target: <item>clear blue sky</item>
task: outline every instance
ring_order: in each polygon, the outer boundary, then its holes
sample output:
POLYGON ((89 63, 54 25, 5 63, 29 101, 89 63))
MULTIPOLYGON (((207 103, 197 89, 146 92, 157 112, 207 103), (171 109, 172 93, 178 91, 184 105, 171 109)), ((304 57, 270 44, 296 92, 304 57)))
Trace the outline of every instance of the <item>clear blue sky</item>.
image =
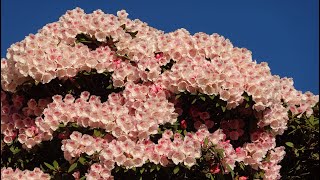
POLYGON ((198 0, 194 1, 190 0, 170 0, 152 1, 146 0, 142 1, 136 0, 50 0, 43 1, 39 0, 1 0, 1 57, 5 57, 6 49, 13 43, 20 41, 30 33, 34 33, 48 23, 57 21, 60 16, 70 9, 77 7, 84 9, 86 13, 90 13, 94 10, 101 9, 106 13, 116 14, 117 10, 126 9, 131 19, 139 19, 158 29, 168 32, 173 31, 178 28, 185 28, 192 33, 200 32, 204 32, 208 34, 217 33, 229 38, 234 45, 238 47, 245 47, 253 52, 253 58, 260 62, 264 61, 269 63, 272 73, 285 77, 293 77, 295 84, 295 88, 304 92, 308 90, 319 95, 319 0, 206 0, 198 0))

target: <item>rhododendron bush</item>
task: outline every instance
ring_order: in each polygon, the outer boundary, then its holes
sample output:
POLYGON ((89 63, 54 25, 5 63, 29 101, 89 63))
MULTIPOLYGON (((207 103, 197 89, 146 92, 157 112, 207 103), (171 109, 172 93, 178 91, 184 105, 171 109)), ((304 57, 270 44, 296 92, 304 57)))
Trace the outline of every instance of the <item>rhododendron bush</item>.
POLYGON ((258 63, 252 60, 251 52, 247 49, 234 47, 229 40, 217 34, 208 35, 204 33, 190 34, 185 28, 168 33, 156 29, 139 20, 130 20, 125 10, 119 11, 116 16, 102 13, 101 9, 87 15, 80 7, 66 13, 56 22, 48 24, 34 35, 30 34, 22 41, 14 44, 8 49, 6 59, 1 59, 1 179, 33 179, 193 179, 281 179, 280 162, 285 156, 285 147, 276 142, 276 138, 281 136, 288 127, 287 123, 291 117, 300 118, 314 117, 314 109, 320 98, 310 92, 302 93, 294 88, 292 79, 272 75, 267 63, 258 63))

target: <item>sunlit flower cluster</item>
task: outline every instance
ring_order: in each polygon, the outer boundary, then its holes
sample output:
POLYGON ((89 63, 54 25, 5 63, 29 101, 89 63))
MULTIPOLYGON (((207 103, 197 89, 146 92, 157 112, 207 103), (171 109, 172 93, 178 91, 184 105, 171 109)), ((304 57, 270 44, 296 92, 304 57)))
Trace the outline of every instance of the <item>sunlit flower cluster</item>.
MULTIPOLYGON (((275 136, 283 134, 287 127, 288 111, 301 117, 304 112, 308 117, 313 113, 312 108, 319 100, 319 96, 309 92, 303 93, 294 89, 292 79, 272 75, 267 63, 258 63, 252 60, 251 52, 247 49, 234 47, 230 41, 217 34, 208 35, 204 33, 190 34, 185 28, 168 33, 156 29, 139 20, 130 20, 124 10, 118 12, 117 16, 103 13, 100 9, 86 15, 82 9, 77 8, 66 13, 56 22, 48 24, 38 31, 35 35, 31 34, 20 42, 13 44, 8 50, 6 58, 1 60, 1 102, 1 132, 4 136, 4 143, 10 144, 17 138, 25 149, 30 149, 43 141, 51 140, 55 131, 60 127, 73 123, 83 127, 103 129, 113 140, 94 137, 74 131, 69 138, 62 137, 62 149, 66 160, 70 161, 84 154, 91 155, 98 153, 100 163, 93 164, 86 175, 88 179, 112 179, 111 171, 116 164, 127 168, 140 167, 148 161, 166 167, 169 163, 182 164, 191 168, 202 155, 201 153, 206 137, 212 145, 224 150, 223 165, 234 169, 236 162, 241 162, 256 169, 260 168, 265 171, 265 179, 280 179, 280 166, 278 164, 284 156, 284 147, 276 147, 275 136), (230 111, 245 102, 244 93, 251 97, 254 102, 252 107, 258 120, 258 130, 251 134, 251 142, 235 149, 228 139, 236 141, 244 134, 244 119, 226 119, 221 122, 221 128, 213 133, 208 132, 216 123, 206 111, 202 112, 192 107, 189 112, 194 121, 193 125, 197 132, 187 132, 184 136, 166 129, 156 144, 150 140, 150 136, 158 133, 159 126, 163 124, 174 124, 183 112, 181 108, 175 109, 174 103, 168 101, 169 94, 177 94, 181 92, 198 93, 217 96, 227 103, 226 108, 230 111), (85 91, 77 98, 70 94, 64 96, 54 95, 51 100, 45 99, 35 100, 14 94, 10 99, 4 91, 16 92, 19 85, 31 80, 45 84, 56 78, 65 79, 74 77, 81 71, 89 72, 96 69, 98 73, 111 72, 113 87, 125 87, 122 92, 109 94, 107 102, 101 102, 100 98, 85 91), (105 45, 92 49, 82 43, 75 41, 80 33, 94 38, 105 45), (173 64, 170 69, 163 69, 169 62, 173 64), (270 131, 261 130, 266 127, 270 127, 270 131), (271 161, 265 161, 268 155, 271 161), (109 46, 110 40, 113 47, 109 46)), ((37 169, 30 171, 13 170, 9 168, 1 170, 1 178, 17 177, 22 178, 32 177, 46 179, 50 177, 37 169)), ((181 124, 185 130, 187 125, 184 119, 181 124)), ((225 174, 230 171, 225 167, 225 174)))
POLYGON ((193 133, 187 133, 185 137, 178 133, 174 134, 171 130, 166 130, 156 144, 149 140, 144 140, 134 141, 125 136, 120 137, 111 141, 101 138, 95 138, 86 134, 82 134, 78 132, 74 132, 70 135, 70 139, 63 140, 61 149, 63 150, 65 159, 69 161, 79 157, 83 154, 91 155, 98 153, 101 164, 97 165, 99 170, 102 166, 106 171, 104 172, 110 172, 115 167, 115 163, 119 166, 123 166, 129 169, 135 167, 140 167, 148 161, 159 165, 166 166, 171 163, 177 165, 180 163, 190 167, 196 164, 196 159, 201 158, 201 151, 205 138, 207 138, 209 143, 217 146, 222 149, 230 149, 225 151, 223 158, 226 164, 231 164, 233 170, 235 161, 233 158, 237 157, 229 141, 225 141, 225 136, 220 129, 211 134, 205 128, 193 133))

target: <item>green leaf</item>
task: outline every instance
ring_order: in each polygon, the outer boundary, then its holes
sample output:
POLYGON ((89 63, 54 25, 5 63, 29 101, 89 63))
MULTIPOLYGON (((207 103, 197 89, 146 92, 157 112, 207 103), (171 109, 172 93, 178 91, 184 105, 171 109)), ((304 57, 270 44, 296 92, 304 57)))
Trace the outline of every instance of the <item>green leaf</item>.
POLYGON ((179 166, 176 166, 173 171, 174 174, 177 174, 178 173, 180 169, 179 170, 179 166))
POLYGON ((234 172, 230 166, 229 164, 226 164, 228 170, 231 174, 233 180, 234 178, 234 172))
POLYGON ((90 75, 90 72, 85 71, 84 73, 83 71, 83 75, 90 75))
POLYGON ((209 141, 210 140, 206 137, 204 140, 204 146, 206 147, 208 145, 209 141))
POLYGON ((77 166, 77 163, 73 163, 70 167, 69 166, 68 173, 72 172, 77 166))
POLYGON ((204 101, 207 99, 203 96, 200 96, 200 99, 204 101))
POLYGON ((48 163, 44 162, 44 163, 49 169, 54 170, 56 169, 53 167, 53 166, 48 163))
POLYGON ((294 152, 297 157, 299 157, 299 154, 298 149, 295 149, 294 152))
POLYGON ((184 136, 186 136, 187 132, 185 129, 183 132, 184 136))
POLYGON ((222 111, 225 112, 226 111, 226 107, 225 106, 221 106, 222 111))
POLYGON ((316 125, 315 124, 314 117, 314 115, 312 115, 309 117, 309 121, 312 126, 316 125))
POLYGON ((287 142, 285 143, 288 147, 292 147, 293 149, 294 145, 292 142, 287 142))
POLYGON ((86 176, 84 176, 79 179, 80 180, 85 180, 86 178, 86 176))
POLYGON ((250 104, 248 103, 246 103, 245 108, 251 107, 250 106, 250 104))
POLYGON ((196 98, 190 103, 193 104, 198 100, 196 98))
POLYGON ((213 175, 210 173, 210 180, 214 180, 215 179, 213 175))
POLYGON ((215 95, 210 95, 209 97, 212 101, 215 97, 215 95))
POLYGON ((55 160, 54 159, 53 164, 54 167, 57 171, 59 169, 59 165, 57 161, 55 160))
POLYGON ((61 128, 65 127, 66 126, 62 123, 60 123, 58 127, 61 128))
POLYGON ((14 155, 21 151, 22 150, 18 147, 12 146, 11 145, 10 150, 14 155))
POLYGON ((134 167, 130 169, 134 170, 132 171, 136 171, 136 167, 134 167))
POLYGON ((216 106, 217 107, 221 106, 220 105, 217 101, 216 106))
POLYGON ((109 85, 108 86, 106 89, 112 89, 113 85, 111 84, 109 85))
POLYGON ((242 162, 240 162, 239 165, 242 170, 245 170, 244 163, 242 162))
POLYGON ((145 168, 141 168, 143 169, 140 169, 140 172, 142 175, 145 170, 145 168))
POLYGON ((86 159, 82 157, 81 157, 77 160, 83 165, 84 165, 86 161, 86 159))
POLYGON ((177 100, 178 99, 181 97, 181 94, 177 94, 179 95, 176 95, 175 99, 177 100))
POLYGON ((158 172, 161 168, 158 164, 156 167, 156 168, 158 172))
POLYGON ((98 130, 94 129, 94 136, 96 137, 100 137, 102 133, 98 130))
POLYGON ((41 163, 40 165, 40 169, 43 171, 45 171, 45 170, 42 165, 41 163))

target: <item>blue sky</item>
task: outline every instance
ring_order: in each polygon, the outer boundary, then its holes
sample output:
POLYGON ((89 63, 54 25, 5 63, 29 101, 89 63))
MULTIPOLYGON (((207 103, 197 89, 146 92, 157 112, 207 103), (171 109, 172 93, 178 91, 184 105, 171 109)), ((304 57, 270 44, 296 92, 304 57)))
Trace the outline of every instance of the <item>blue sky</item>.
POLYGON ((158 1, 120 0, 50 0, 52 1, 30 0, 25 1, 17 0, 1 0, 1 57, 5 57, 6 49, 13 43, 20 41, 30 33, 34 33, 48 23, 57 21, 60 16, 70 9, 77 7, 84 9, 86 13, 90 13, 94 10, 101 9, 106 13, 116 14, 117 10, 126 9, 131 19, 139 19, 158 29, 168 32, 173 31, 178 28, 185 28, 193 34, 197 32, 204 32, 208 34, 217 33, 226 37, 237 47, 245 47, 253 52, 253 58, 259 62, 265 61, 269 64, 272 74, 280 75, 282 77, 293 77, 295 84, 295 88, 304 92, 309 91, 319 95, 319 0, 245 0, 241 1, 237 0, 199 0, 195 1, 167 0, 158 1))

